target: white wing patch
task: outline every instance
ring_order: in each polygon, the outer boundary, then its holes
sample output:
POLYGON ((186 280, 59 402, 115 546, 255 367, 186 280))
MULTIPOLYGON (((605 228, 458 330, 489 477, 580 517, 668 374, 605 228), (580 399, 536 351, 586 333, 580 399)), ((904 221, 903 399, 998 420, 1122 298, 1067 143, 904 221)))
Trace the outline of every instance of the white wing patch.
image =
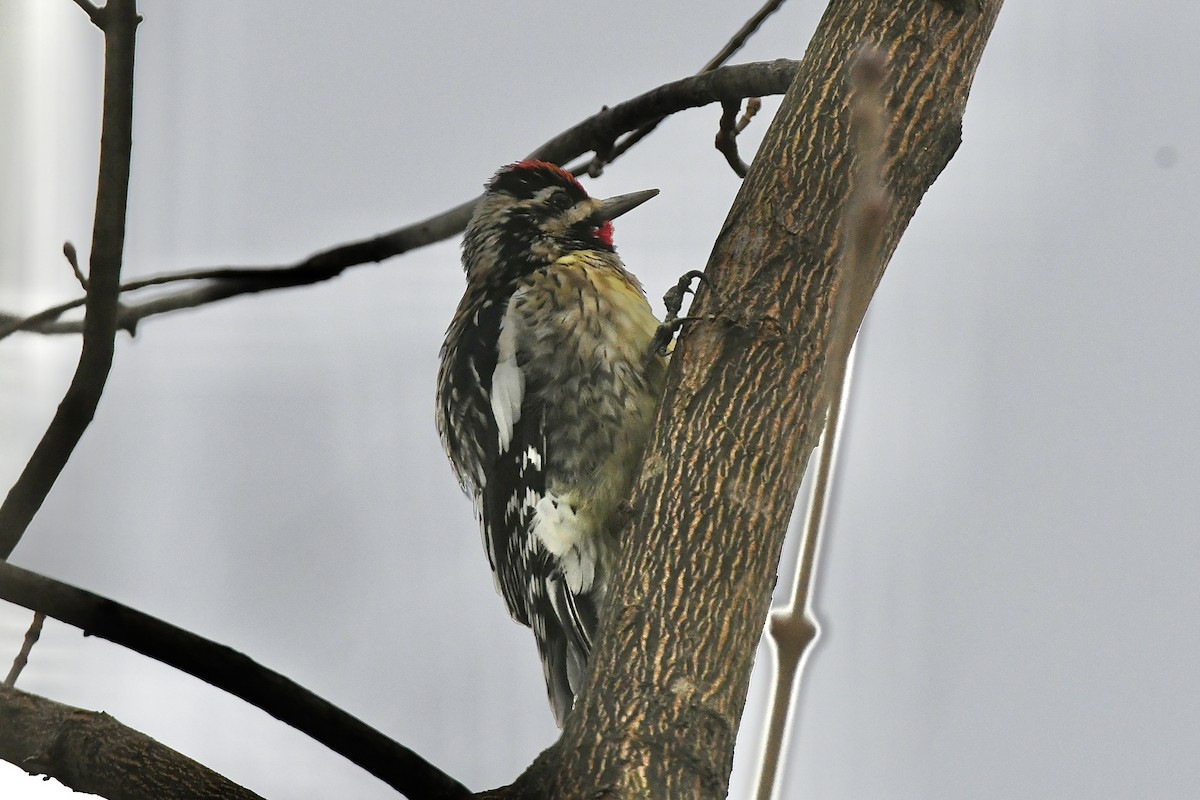
POLYGON ((520 420, 524 389, 524 376, 517 362, 516 345, 516 335, 509 323, 511 317, 507 312, 500 324, 500 331, 497 342, 498 352, 497 363, 492 375, 491 386, 491 408, 497 426, 499 450, 504 453, 511 444, 514 426, 520 420))
POLYGON ((532 529, 536 537, 549 552, 560 558, 579 542, 580 534, 577 518, 574 511, 568 503, 551 493, 547 493, 538 499, 535 505, 532 529))
POLYGON ((594 544, 570 504, 553 494, 548 493, 538 499, 533 508, 532 530, 533 536, 545 549, 558 558, 563 577, 571 592, 578 594, 591 590, 594 581, 596 556, 594 544))

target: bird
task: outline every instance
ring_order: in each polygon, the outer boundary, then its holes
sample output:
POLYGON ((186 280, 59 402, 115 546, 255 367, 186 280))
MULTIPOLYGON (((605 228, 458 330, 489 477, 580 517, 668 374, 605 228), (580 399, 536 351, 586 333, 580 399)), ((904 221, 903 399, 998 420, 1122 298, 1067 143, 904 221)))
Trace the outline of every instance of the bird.
POLYGON ((487 183, 463 236, 462 259, 467 284, 440 349, 436 404, 437 429, 459 483, 474 505, 495 584, 512 617, 533 631, 555 720, 561 728, 586 678, 593 642, 620 547, 620 508, 629 493, 661 398, 669 355, 659 342, 659 323, 637 278, 628 270, 614 249, 612 220, 659 194, 655 188, 604 199, 593 199, 569 171, 546 161, 526 160, 503 166, 487 183))

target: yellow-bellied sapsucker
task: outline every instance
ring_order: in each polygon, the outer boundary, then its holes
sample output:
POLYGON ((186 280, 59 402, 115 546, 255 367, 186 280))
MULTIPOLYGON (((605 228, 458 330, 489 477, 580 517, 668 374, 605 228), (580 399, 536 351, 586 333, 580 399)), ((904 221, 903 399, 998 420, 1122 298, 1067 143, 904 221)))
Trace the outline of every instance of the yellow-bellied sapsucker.
POLYGON ((464 490, 474 499, 493 576, 512 617, 534 630, 553 711, 560 727, 582 683, 617 547, 617 509, 628 493, 662 392, 666 361, 654 343, 659 326, 640 285, 614 252, 611 220, 658 194, 652 189, 604 200, 592 199, 570 173, 548 162, 524 161, 502 168, 491 180, 465 232, 462 258, 468 284, 442 345, 437 394, 437 423, 444 447, 464 490))

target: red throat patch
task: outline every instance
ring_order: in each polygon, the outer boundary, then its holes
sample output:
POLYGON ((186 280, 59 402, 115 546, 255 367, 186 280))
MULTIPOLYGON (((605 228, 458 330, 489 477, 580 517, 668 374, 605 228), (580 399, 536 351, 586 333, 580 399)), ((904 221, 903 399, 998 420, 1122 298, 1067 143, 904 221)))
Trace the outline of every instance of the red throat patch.
POLYGON ((597 239, 609 247, 613 247, 613 226, 611 221, 606 220, 595 230, 595 235, 597 239))

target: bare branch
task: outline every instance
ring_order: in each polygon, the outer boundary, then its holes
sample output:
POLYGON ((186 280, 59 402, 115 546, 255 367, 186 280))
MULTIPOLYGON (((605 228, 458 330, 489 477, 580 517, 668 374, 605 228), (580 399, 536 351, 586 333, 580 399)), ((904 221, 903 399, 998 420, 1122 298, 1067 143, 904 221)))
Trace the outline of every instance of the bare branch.
POLYGON ((35 612, 30 626, 25 635, 22 645, 4 682, 5 686, 12 687, 27 664, 33 647, 40 637, 45 617, 41 612, 35 612))
POLYGON ((0 757, 32 774, 52 776, 73 790, 118 800, 262 800, 256 794, 187 757, 105 714, 72 707, 8 687, 0 688, 0 757))
POLYGON ((102 9, 85 0, 73 0, 88 16, 92 23, 103 30, 103 22, 102 17, 103 13, 102 9))
POLYGON ((7 559, 37 512, 94 415, 106 382, 113 357, 129 183, 132 123, 135 34, 139 20, 135 0, 110 0, 103 13, 105 48, 105 68, 99 172, 81 354, 72 382, 39 444, 0 507, 0 559, 7 559))
POLYGON ((63 313, 85 305, 86 297, 74 300, 44 309, 34 314, 24 317, 6 312, 0 312, 0 340, 18 331, 27 331, 47 334, 58 333, 78 333, 82 331, 83 322, 55 322, 63 313))
POLYGON ((743 25, 717 54, 702 68, 701 72, 711 71, 723 65, 744 46, 751 36, 756 32, 763 22, 783 5, 784 0, 769 0, 750 18, 743 25))
POLYGON ((739 155, 737 137, 748 125, 761 108, 761 97, 747 98, 745 111, 739 119, 740 102, 723 102, 723 111, 715 141, 715 148, 723 154, 731 167, 740 178, 744 178, 749 168, 739 155))
MULTIPOLYGON (((189 280, 202 280, 202 285, 137 303, 128 303, 118 314, 117 327, 132 331, 141 319, 175 310, 193 308, 243 294, 310 284, 331 279, 350 267, 377 262, 449 238, 462 230, 471 216, 476 198, 440 214, 370 239, 344 244, 316 253, 292 265, 248 268, 222 267, 160 276, 124 285, 122 291, 189 280)), ((781 94, 787 87, 798 62, 781 60, 727 67, 667 84, 600 112, 543 143, 528 156, 561 164, 614 140, 620 134, 645 123, 690 108, 754 96, 781 94)), ((42 333, 76 333, 81 328, 78 322, 55 323, 61 314, 82 304, 78 299, 25 317, 0 313, 0 339, 22 329, 42 333)))
POLYGON ((529 157, 563 163, 593 149, 597 144, 611 141, 622 133, 635 129, 649 119, 659 118, 714 102, 723 102, 761 95, 753 87, 763 84, 769 88, 762 95, 783 94, 793 78, 798 62, 786 59, 730 66, 681 79, 661 86, 638 97, 602 111, 552 139, 534 151, 529 157))
POLYGON ((187 673, 248 702, 325 745, 410 798, 459 798, 469 796, 470 791, 410 750, 280 674, 262 666, 241 653, 106 598, 9 564, 0 562, 0 599, 21 605, 82 629, 84 633, 106 639, 187 673))
MULTIPOLYGON (((726 44, 697 74, 712 71, 725 64, 736 52, 740 50, 766 19, 782 5, 785 0, 768 0, 739 30, 726 44)), ((652 132, 666 117, 661 117, 645 124, 602 152, 598 151, 592 160, 571 170, 576 175, 587 173, 594 178, 600 175, 605 165, 613 162, 652 132)))
POLYGON ((716 148, 725 157, 727 162, 740 179, 745 177, 749 167, 740 157, 737 145, 738 121, 738 114, 740 110, 740 102, 727 102, 722 105, 723 111, 714 143, 716 148))

